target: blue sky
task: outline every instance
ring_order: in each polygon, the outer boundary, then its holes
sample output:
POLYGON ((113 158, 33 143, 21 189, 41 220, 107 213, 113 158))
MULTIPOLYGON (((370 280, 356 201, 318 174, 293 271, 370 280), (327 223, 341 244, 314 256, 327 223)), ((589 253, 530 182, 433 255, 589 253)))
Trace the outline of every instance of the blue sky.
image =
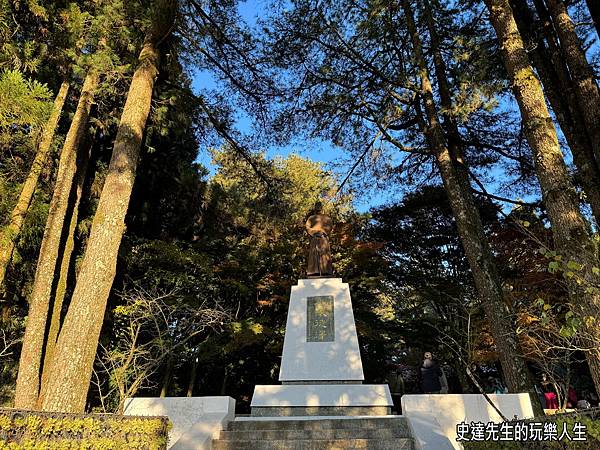
MULTIPOLYGON (((295 153, 315 161, 322 162, 326 168, 339 175, 340 181, 345 177, 352 164, 347 153, 342 149, 336 147, 328 141, 314 140, 298 142, 281 147, 273 146, 265 149, 268 158, 272 158, 276 156, 285 156, 291 153, 295 153)), ((366 211, 372 207, 399 200, 398 189, 383 189, 379 190, 373 185, 369 193, 361 198, 355 198, 355 207, 361 211, 366 211)), ((239 12, 249 25, 253 26, 264 10, 268 0, 241 1, 239 12)), ((194 91, 198 94, 202 88, 207 89, 218 88, 218 82, 209 71, 196 71, 192 77, 194 91)), ((492 170, 486 187, 490 192, 501 195, 498 191, 499 186, 506 175, 500 170, 492 170)), ((241 110, 237 116, 236 127, 241 134, 248 134, 252 132, 252 120, 241 110)), ((216 169, 211 163, 210 154, 203 148, 198 156, 198 161, 208 168, 211 173, 216 169)), ((501 101, 499 108, 517 110, 517 105, 511 97, 501 101)), ((523 199, 528 201, 535 200, 531 196, 523 199)), ((505 210, 510 210, 511 206, 507 204, 505 210)), ((566 157, 570 160, 570 154, 566 157)))
MULTIPOLYGON (((284 157, 292 153, 300 155, 313 161, 322 163, 325 169, 329 170, 338 175, 340 181, 343 180, 352 166, 352 161, 348 161, 349 155, 342 149, 335 146, 329 141, 314 139, 316 140, 304 140, 300 142, 294 142, 285 146, 273 146, 263 149, 269 159, 279 156, 284 157)), ((354 205, 360 212, 365 212, 374 207, 393 201, 386 190, 377 191, 373 190, 366 195, 354 198, 354 205)), ((197 72, 193 79, 193 87, 197 94, 202 87, 207 88, 217 87, 217 83, 212 75, 208 72, 197 72)), ((236 121, 236 129, 243 134, 252 132, 252 120, 241 110, 236 121)), ((207 168, 212 175, 217 168, 212 164, 210 155, 206 148, 201 148, 198 156, 197 161, 207 168)))
MULTIPOLYGON (((319 140, 297 142, 284 146, 273 146, 265 149, 268 158, 270 159, 276 156, 285 156, 291 153, 295 153, 312 160, 323 163, 326 167, 343 177, 349 168, 344 164, 346 170, 335 168, 341 160, 347 157, 347 154, 341 149, 327 141, 319 140)), ((209 71, 197 71, 193 77, 192 87, 197 94, 202 89, 210 89, 218 87, 218 82, 209 71)), ((252 119, 241 110, 236 119, 236 129, 243 134, 252 132, 252 119)), ((212 174, 215 168, 212 164, 210 156, 206 149, 201 149, 197 161, 207 167, 212 174)), ((368 206, 362 204, 361 209, 368 209, 368 206)))
MULTIPOLYGON (((297 142, 281 147, 273 146, 265 149, 268 159, 277 156, 284 156, 294 153, 321 163, 328 169, 339 175, 340 180, 344 178, 352 164, 346 163, 348 156, 343 150, 335 146, 331 142, 320 140, 297 142)), ((253 0, 240 3, 239 11, 243 19, 251 26, 255 25, 258 18, 268 3, 264 0, 253 0)), ((202 88, 209 89, 218 88, 218 80, 208 71, 196 71, 192 80, 192 86, 197 94, 202 88)), ((355 199, 355 206, 362 211, 366 211, 371 207, 385 203, 389 200, 385 192, 378 193, 374 192, 367 198, 355 199)), ((236 128, 242 133, 248 133, 252 131, 252 120, 241 110, 236 121, 236 128)), ((215 168, 211 163, 210 154, 202 148, 197 161, 207 167, 212 174, 215 168)))
MULTIPOLYGON (((294 142, 285 146, 274 146, 264 149, 268 158, 279 156, 285 157, 291 153, 295 153, 311 160, 323 163, 324 167, 338 175, 340 181, 344 179, 354 162, 344 150, 335 146, 331 142, 323 140, 304 141, 294 142)), ((392 202, 399 199, 397 192, 389 189, 378 189, 373 185, 370 190, 362 195, 354 197, 354 206, 363 213, 373 207, 392 202)), ((255 25, 258 18, 265 9, 268 0, 254 0, 240 3, 239 10, 242 17, 250 26, 255 25)), ((213 89, 219 87, 219 82, 210 71, 196 71, 192 78, 192 86, 197 94, 203 89, 213 89)), ((252 119, 241 110, 237 116, 236 127, 242 134, 252 132, 252 119)), ((206 149, 201 149, 197 160, 213 173, 216 168, 212 165, 210 155, 206 149)))

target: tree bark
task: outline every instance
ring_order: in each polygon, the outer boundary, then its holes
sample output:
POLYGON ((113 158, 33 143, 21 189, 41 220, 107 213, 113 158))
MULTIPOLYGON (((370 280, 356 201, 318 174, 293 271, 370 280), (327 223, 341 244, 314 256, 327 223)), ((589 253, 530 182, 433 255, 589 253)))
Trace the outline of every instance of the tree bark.
POLYGON ((587 5, 592 19, 594 23, 597 33, 600 39, 600 2, 597 0, 586 0, 587 5))
POLYGON ((78 224, 79 206, 81 199, 89 160, 93 144, 91 141, 85 151, 81 151, 77 163, 77 170, 75 178, 75 191, 68 229, 60 263, 58 278, 46 340, 46 349, 42 369, 40 392, 37 405, 41 406, 41 397, 44 392, 47 381, 51 359, 57 339, 61 323, 62 312, 66 291, 69 273, 71 269, 71 259, 75 245, 75 232, 78 224))
MULTIPOLYGON (((594 216, 596 224, 600 225, 600 169, 594 155, 593 146, 588 135, 577 99, 573 95, 570 74, 561 57, 554 52, 550 51, 543 38, 539 34, 535 33, 536 25, 532 12, 525 0, 511 0, 514 16, 520 33, 527 45, 529 56, 544 86, 544 92, 569 145, 581 182, 594 216)), ((555 45, 553 37, 547 36, 552 47, 555 45)))
POLYGON ((596 159, 600 162, 600 94, 593 70, 587 61, 585 53, 581 46, 579 39, 575 31, 575 27, 568 13, 564 4, 561 0, 546 0, 555 29, 560 41, 560 47, 565 61, 572 75, 573 86, 579 102, 585 124, 592 143, 597 143, 594 149, 596 159))
POLYGON ((196 352, 192 365, 186 396, 188 397, 192 397, 197 376, 198 364, 198 352, 196 352))
MULTIPOLYGON (((414 55, 420 71, 421 93, 424 102, 426 118, 425 131, 433 152, 453 211, 461 241, 466 253, 485 312, 488 319, 508 387, 511 392, 533 392, 533 387, 524 360, 518 356, 522 354, 504 294, 501 282, 489 244, 484 234, 480 217, 472 194, 465 163, 460 154, 453 154, 447 146, 443 128, 439 121, 432 88, 422 48, 421 39, 415 24, 412 11, 408 0, 402 0, 409 32, 411 35, 414 55)), ((438 75, 442 80, 441 96, 443 90, 448 92, 443 94, 445 101, 451 101, 445 75, 445 66, 439 64, 443 61, 440 56, 433 59, 437 61, 438 75)))
MULTIPOLYGON (((67 134, 60 157, 58 172, 39 255, 36 273, 29 302, 29 307, 26 328, 20 358, 15 397, 15 407, 22 409, 34 409, 38 398, 40 374, 49 309, 61 244, 65 219, 69 205, 69 198, 77 167, 77 155, 82 137, 87 130, 93 98, 98 82, 98 75, 91 71, 85 78, 76 111, 67 134)), ((47 355, 51 355, 54 343, 48 343, 45 350, 47 355)))
MULTIPOLYGON (((600 347, 600 330, 596 322, 600 312, 600 294, 597 288, 597 277, 593 272, 598 263, 597 249, 590 235, 585 221, 579 209, 576 191, 569 178, 567 170, 558 142, 556 131, 547 109, 541 85, 532 68, 516 25, 508 0, 484 0, 491 15, 490 19, 498 37, 504 62, 512 84, 513 91, 520 109, 526 136, 534 157, 535 168, 551 224, 555 246, 566 264, 571 261, 580 266, 568 276, 568 266, 564 270, 569 287, 571 303, 578 315, 583 318, 584 327, 590 334, 595 346, 600 347)), ((600 392, 600 361, 597 353, 591 352, 587 356, 596 389, 600 392)))
POLYGON ((174 364, 173 358, 171 354, 169 354, 166 364, 161 390, 159 397, 162 398, 167 397, 171 381, 173 366, 173 362, 174 364))
POLYGON ((461 393, 465 394, 472 393, 470 390, 469 379, 463 366, 460 361, 455 361, 452 367, 453 367, 457 375, 461 389, 461 393))
POLYGON ((51 147, 52 142, 57 126, 69 89, 69 82, 63 81, 54 102, 53 109, 49 118, 42 130, 41 136, 36 155, 31 168, 25 181, 19 197, 11 215, 9 223, 0 233, 0 293, 4 282, 7 269, 9 264, 26 215, 32 200, 37 184, 40 175, 46 163, 51 147))
POLYGON ((139 63, 133 76, 119 126, 106 180, 102 191, 73 295, 54 351, 44 397, 42 401, 42 409, 48 411, 82 412, 84 409, 100 332, 102 325, 109 293, 115 276, 118 251, 125 228, 124 222, 134 182, 143 133, 150 110, 153 88, 158 69, 160 55, 158 44, 171 30, 177 3, 172 0, 158 0, 152 27, 139 56, 139 63))
POLYGON ((229 375, 227 367, 225 367, 224 370, 223 380, 221 385, 220 394, 221 396, 226 395, 227 390, 227 386, 228 376, 229 375))

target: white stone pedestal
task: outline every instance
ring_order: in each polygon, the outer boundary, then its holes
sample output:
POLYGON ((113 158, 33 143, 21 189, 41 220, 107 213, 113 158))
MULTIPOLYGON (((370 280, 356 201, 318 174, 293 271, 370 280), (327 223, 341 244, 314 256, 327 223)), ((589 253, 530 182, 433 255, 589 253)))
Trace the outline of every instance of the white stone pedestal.
POLYGON ((364 377, 349 288, 348 283, 343 283, 341 278, 318 278, 316 279, 299 280, 298 285, 292 287, 288 312, 279 380, 284 383, 289 382, 337 381, 361 383, 364 377), (307 336, 310 326, 308 322, 308 313, 309 301, 317 301, 327 302, 328 297, 332 299, 333 305, 332 314, 323 314, 325 322, 330 319, 333 323, 333 336, 324 333, 323 340, 309 342, 307 336))
POLYGON ((256 386, 251 404, 253 416, 298 416, 385 415, 389 413, 393 404, 388 385, 363 385, 364 376, 348 283, 343 283, 341 278, 317 278, 300 280, 291 290, 279 379, 283 385, 256 386))
POLYGON ((389 414, 392 401, 388 385, 338 384, 299 384, 297 385, 258 385, 255 389, 251 404, 253 416, 308 416, 312 415, 327 416, 339 416, 348 415, 357 416, 376 415, 381 416, 389 414))

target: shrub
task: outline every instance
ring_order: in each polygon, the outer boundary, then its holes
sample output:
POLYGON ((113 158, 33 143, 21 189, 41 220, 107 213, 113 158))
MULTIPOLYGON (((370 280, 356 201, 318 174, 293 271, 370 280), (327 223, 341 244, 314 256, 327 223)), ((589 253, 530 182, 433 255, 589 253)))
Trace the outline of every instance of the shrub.
POLYGON ((141 417, 104 414, 76 414, 40 412, 9 409, 0 409, 0 450, 27 449, 44 450, 81 450, 85 449, 96 450, 121 450, 130 449, 161 450, 166 449, 169 426, 167 417, 141 417))

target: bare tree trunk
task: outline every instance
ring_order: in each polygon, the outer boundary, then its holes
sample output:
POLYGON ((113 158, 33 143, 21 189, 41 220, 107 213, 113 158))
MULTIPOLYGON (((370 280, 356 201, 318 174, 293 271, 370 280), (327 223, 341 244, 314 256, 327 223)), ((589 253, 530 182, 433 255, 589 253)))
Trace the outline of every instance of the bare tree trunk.
POLYGON ((172 373, 173 365, 173 358, 171 354, 169 354, 166 365, 160 394, 159 396, 162 398, 166 397, 168 393, 170 385, 172 373))
MULTIPOLYGON (((413 14, 408 0, 402 0, 409 32, 412 38, 413 51, 420 70, 421 90, 427 119, 425 131, 433 152, 454 214, 462 244, 465 250, 475 281, 494 339, 508 386, 511 392, 531 392, 533 388, 524 360, 517 355, 522 355, 501 282, 489 244, 484 234, 480 217, 472 194, 465 163, 460 154, 452 154, 447 146, 443 128, 440 123, 425 59, 423 55, 421 40, 414 22, 413 14)), ((439 66, 441 59, 436 57, 439 71, 444 72, 444 66, 439 66)), ((447 84, 442 80, 443 89, 447 90, 447 84)), ((448 90, 443 96, 448 99, 450 94, 448 90)))
MULTIPOLYGON (((88 128, 88 121, 94 95, 98 82, 98 75, 90 70, 84 81, 77 108, 62 149, 55 186, 38 259, 36 273, 29 302, 28 318, 20 358, 15 397, 15 408, 34 409, 38 398, 41 365, 47 324, 47 319, 63 233, 65 219, 69 205, 69 198, 77 167, 77 155, 82 137, 88 128)), ((52 353, 53 344, 46 347, 46 354, 52 353)))
MULTIPOLYGON (((526 136, 533 153, 536 171, 551 224, 555 246, 566 264, 570 264, 573 269, 569 276, 568 272, 569 266, 565 267, 565 277, 568 281, 572 306, 582 319, 588 332, 593 336, 594 344, 600 348, 600 329, 597 324, 597 318, 600 314, 600 294, 596 287, 598 280, 593 272, 598 263, 597 248, 590 236, 586 223, 579 209, 576 191, 569 178, 566 166, 558 142, 556 131, 547 109, 541 85, 530 64, 510 7, 507 0, 484 0, 490 12, 490 19, 498 37, 505 65, 511 81, 514 93, 520 109, 526 136)), ((600 361, 597 353, 588 353, 588 360, 596 389, 600 391, 600 361)))
MULTIPOLYGON (((520 33, 527 43, 528 53, 544 87, 544 92, 570 147, 587 200, 591 207, 596 223, 600 225, 600 169, 594 155, 593 145, 589 138, 578 103, 572 92, 572 83, 568 70, 557 51, 550 52, 543 38, 534 32, 536 23, 532 13, 525 0, 511 0, 515 19, 520 33)), ((547 36, 552 47, 556 44, 551 36, 547 36)), ((600 142, 594 145, 600 146, 600 142)))
POLYGON ((192 397, 197 376, 198 364, 198 358, 197 354, 196 354, 193 361, 191 371, 188 387, 186 395, 188 397, 192 397))
MULTIPOLYGON (((572 75, 574 89, 580 104, 583 118, 592 142, 600 144, 600 94, 593 70, 589 64, 576 32, 574 24, 569 16, 564 3, 560 0, 546 0, 556 32, 560 41, 560 45, 564 59, 572 75)), ((595 158, 600 161, 600 145, 595 150, 595 158)))
POLYGON ((227 386, 228 376, 229 375, 227 367, 225 367, 224 370, 224 374, 222 384, 221 383, 220 395, 226 395, 227 390, 227 386))
POLYGON ((171 30, 177 5, 174 0, 158 0, 152 27, 139 56, 139 63, 133 76, 121 119, 106 180, 102 191, 71 302, 58 338, 50 368, 42 409, 48 411, 82 412, 84 409, 100 332, 111 287, 115 276, 118 251, 125 228, 124 222, 134 182, 143 133, 150 110, 153 89, 160 58, 158 44, 171 30))
POLYGON ((467 375, 465 369, 459 361, 457 361, 452 365, 455 371, 463 394, 471 393, 467 375))
POLYGON ((597 33, 600 39, 600 2, 597 0, 586 0, 587 5, 592 19, 594 23, 597 33))
POLYGON ((62 311, 65 297, 69 273, 71 269, 71 258, 74 250, 75 242, 75 233, 78 222, 79 210, 79 206, 81 198, 93 142, 90 142, 85 151, 81 151, 79 160, 77 164, 77 171, 75 181, 76 185, 68 229, 60 263, 58 278, 46 340, 46 347, 42 369, 40 392, 40 396, 38 399, 38 406, 41 405, 41 397, 45 390, 51 359, 57 339, 60 327, 62 311))
POLYGON ((7 268, 12 257, 15 245, 33 197, 39 177, 46 163, 51 147, 52 142, 57 126, 67 95, 69 88, 69 82, 63 81, 55 99, 52 112, 42 131, 36 155, 31 168, 25 181, 19 197, 15 206, 11 214, 10 221, 0 233, 0 289, 1 291, 5 279, 7 268))

